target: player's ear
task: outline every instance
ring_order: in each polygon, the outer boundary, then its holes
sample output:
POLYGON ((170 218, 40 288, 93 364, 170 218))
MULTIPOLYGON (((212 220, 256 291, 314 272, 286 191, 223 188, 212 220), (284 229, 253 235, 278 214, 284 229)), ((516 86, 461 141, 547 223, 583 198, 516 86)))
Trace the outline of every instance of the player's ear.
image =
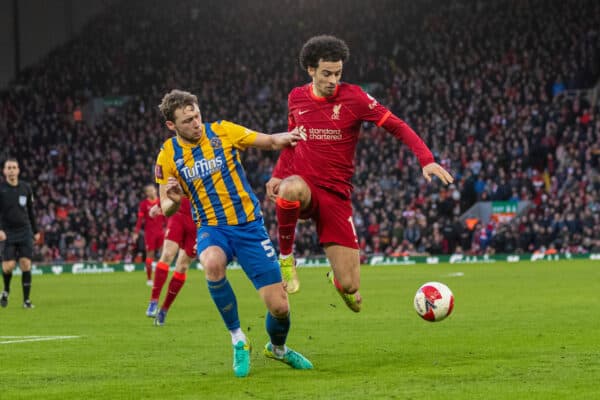
POLYGON ((173 131, 175 131, 175 126, 174 122, 173 122, 169 120, 168 119, 165 123, 166 127, 170 130, 173 131))
POLYGON ((317 68, 310 66, 308 66, 307 69, 307 71, 310 77, 313 78, 315 77, 317 68))

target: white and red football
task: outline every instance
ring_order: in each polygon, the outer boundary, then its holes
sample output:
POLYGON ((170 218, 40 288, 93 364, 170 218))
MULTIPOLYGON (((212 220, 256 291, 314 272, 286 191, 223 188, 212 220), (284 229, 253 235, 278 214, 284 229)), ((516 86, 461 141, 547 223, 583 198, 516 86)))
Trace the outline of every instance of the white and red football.
POLYGON ((451 314, 454 306, 454 296, 450 289, 444 284, 437 282, 428 282, 421 286, 417 291, 414 298, 414 307, 417 313, 424 319, 431 322, 441 321, 451 314))

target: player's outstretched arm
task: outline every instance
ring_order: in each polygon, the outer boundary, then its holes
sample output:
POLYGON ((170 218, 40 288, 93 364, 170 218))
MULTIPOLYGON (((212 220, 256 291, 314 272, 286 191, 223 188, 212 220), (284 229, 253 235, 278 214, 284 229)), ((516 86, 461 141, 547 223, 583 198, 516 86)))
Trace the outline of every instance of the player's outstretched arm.
POLYGON ((279 150, 289 146, 294 147, 299 140, 306 140, 306 135, 301 133, 296 129, 295 129, 290 132, 279 133, 275 134, 270 134, 258 133, 254 142, 252 146, 260 149, 269 150, 279 150))
POLYGON ((432 175, 437 176, 443 183, 447 185, 453 182, 454 180, 450 173, 443 168, 443 167, 436 163, 432 162, 423 167, 422 172, 425 179, 430 183, 432 179, 432 175))
POLYGON ((168 217, 176 213, 181 203, 181 198, 183 195, 183 191, 176 178, 170 176, 166 184, 160 184, 159 192, 160 194, 160 202, 162 211, 164 215, 168 217))

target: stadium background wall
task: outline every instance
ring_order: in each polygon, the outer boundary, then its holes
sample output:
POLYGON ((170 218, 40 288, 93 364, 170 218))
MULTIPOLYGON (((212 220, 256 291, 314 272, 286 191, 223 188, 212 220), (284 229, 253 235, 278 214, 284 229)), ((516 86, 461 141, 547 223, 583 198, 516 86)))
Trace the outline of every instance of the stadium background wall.
MULTIPOLYGON (((377 256, 369 256, 364 266, 407 265, 426 264, 463 264, 509 262, 515 263, 524 262, 548 262, 573 259, 596 261, 600 261, 600 254, 576 254, 561 253, 557 254, 528 253, 524 254, 503 254, 476 256, 458 254, 441 256, 405 256, 399 257, 377 256)), ((94 262, 80 262, 74 263, 34 264, 32 270, 34 275, 52 274, 59 275, 64 273, 85 274, 144 271, 144 263, 116 263, 94 262)), ((324 267, 330 265, 325 257, 313 257, 311 258, 297 258, 298 267, 324 267)), ((234 262, 228 265, 231 270, 240 268, 238 263, 234 262)), ((191 265, 191 269, 202 269, 200 264, 197 262, 191 265)), ((18 268, 14 275, 20 275, 18 268)))

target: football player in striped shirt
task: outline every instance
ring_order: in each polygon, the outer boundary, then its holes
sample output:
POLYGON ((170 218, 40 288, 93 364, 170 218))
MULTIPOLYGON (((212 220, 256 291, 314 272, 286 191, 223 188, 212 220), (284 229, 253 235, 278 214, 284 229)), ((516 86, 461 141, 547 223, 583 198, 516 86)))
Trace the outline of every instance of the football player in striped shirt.
POLYGON ((264 349, 266 356, 283 362, 297 369, 312 369, 312 363, 299 353, 285 346, 290 324, 289 305, 276 254, 265 228, 258 200, 249 184, 240 160, 240 152, 250 146, 262 149, 273 150, 295 145, 303 136, 297 131, 269 135, 254 131, 227 121, 203 123, 196 95, 175 89, 164 96, 159 108, 166 121, 167 128, 175 132, 175 136, 165 141, 158 156, 155 170, 156 180, 159 185, 161 209, 165 215, 169 216, 176 212, 184 195, 191 200, 193 218, 197 227, 197 252, 204 270, 210 294, 232 338, 234 374, 239 377, 246 377, 250 370, 250 345, 240 326, 236 296, 226 276, 226 265, 235 257, 259 293, 268 310, 266 316, 266 329, 270 338, 264 349))

